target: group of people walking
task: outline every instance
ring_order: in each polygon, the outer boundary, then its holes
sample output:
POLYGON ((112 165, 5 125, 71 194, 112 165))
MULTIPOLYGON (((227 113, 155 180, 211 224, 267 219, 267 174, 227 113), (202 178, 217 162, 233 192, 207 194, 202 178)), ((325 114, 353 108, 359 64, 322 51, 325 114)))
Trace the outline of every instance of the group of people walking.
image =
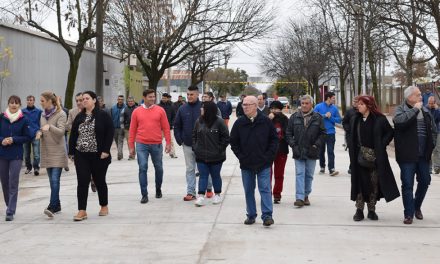
MULTIPOLYGON (((77 221, 83 220, 87 218, 86 210, 88 189, 91 178, 96 183, 101 209, 99 215, 108 215, 107 200, 107 188, 105 180, 105 175, 111 160, 110 153, 114 130, 110 116, 99 108, 95 92, 87 91, 76 96, 77 102, 79 97, 81 102, 76 104, 81 108, 70 112, 77 116, 68 120, 67 116, 60 103, 60 99, 52 92, 44 92, 39 96, 42 109, 40 116, 26 116, 27 112, 34 112, 28 101, 36 101, 33 96, 27 97, 28 105, 22 112, 20 97, 13 95, 8 98, 8 107, 1 116, 0 125, 0 173, 3 193, 6 206, 6 221, 12 221, 15 215, 18 191, 19 174, 23 158, 23 149, 27 150, 25 144, 38 141, 40 143, 33 143, 34 153, 39 153, 40 161, 38 155, 34 155, 34 174, 38 175, 39 168, 46 168, 51 192, 48 206, 44 210, 44 214, 51 218, 61 211, 61 203, 59 195, 62 170, 68 168, 68 155, 75 161, 78 183, 77 193, 78 201, 78 213, 73 219, 77 221), (70 131, 69 145, 67 149, 65 135, 66 131, 70 131), (39 122, 32 124, 34 117, 38 118, 39 122)), ((29 173, 32 168, 27 167, 25 173, 29 173)))
MULTIPOLYGON (((8 107, 0 118, 0 175, 6 207, 6 221, 14 220, 17 201, 19 173, 24 153, 30 153, 25 144, 31 144, 34 149, 40 144, 41 155, 33 155, 36 162, 28 166, 26 155, 26 174, 46 167, 51 189, 50 202, 44 213, 51 218, 62 209, 59 196, 60 178, 63 168, 68 167, 68 157, 74 161, 78 181, 77 190, 78 212, 74 217, 75 222, 87 219, 87 209, 88 189, 91 181, 96 188, 101 208, 98 214, 103 217, 109 214, 106 175, 111 159, 110 149, 114 139, 118 147, 118 159, 122 159, 122 142, 125 137, 129 148, 129 159, 134 159, 137 154, 138 174, 142 204, 149 203, 147 174, 150 155, 155 171, 155 198, 162 199, 163 165, 163 152, 175 154, 173 150, 173 135, 177 144, 183 148, 186 170, 187 189, 183 201, 194 201, 196 207, 205 206, 209 197, 214 205, 223 201, 221 172, 228 144, 239 161, 246 203, 246 225, 254 224, 257 217, 255 190, 257 186, 261 197, 261 218, 265 227, 274 224, 273 213, 273 203, 281 203, 285 167, 290 147, 295 164, 296 191, 294 205, 299 208, 312 205, 310 198, 316 163, 319 158, 320 174, 325 172, 325 152, 327 148, 329 176, 338 175, 334 165, 335 125, 342 120, 337 109, 334 105, 335 95, 331 92, 326 93, 323 102, 314 107, 314 99, 307 94, 300 98, 300 108, 288 118, 282 111, 282 102, 274 101, 267 108, 263 97, 245 96, 240 105, 242 112, 229 133, 229 119, 232 109, 222 94, 218 103, 214 103, 212 94, 206 93, 200 102, 198 86, 189 86, 187 93, 187 103, 172 107, 168 94, 163 94, 161 104, 156 105, 156 90, 144 90, 142 104, 137 108, 133 98, 128 98, 126 106, 123 97, 119 95, 117 104, 108 111, 104 110, 95 93, 88 91, 76 95, 77 108, 70 110, 68 119, 60 104, 60 100, 51 92, 45 92, 40 95, 41 110, 38 123, 31 124, 29 116, 38 115, 31 97, 27 98, 28 106, 21 111, 21 99, 12 95, 8 100, 8 107), (64 136, 66 131, 70 131, 67 150, 64 136), (197 186, 196 168, 200 175, 197 186)), ((437 128, 435 122, 440 121, 440 113, 436 116, 422 105, 420 90, 416 87, 409 87, 404 91, 405 101, 396 110, 393 129, 384 115, 379 110, 373 96, 362 95, 355 98, 353 107, 343 121, 349 151, 351 182, 351 198, 355 203, 354 221, 363 221, 365 203, 368 209, 367 217, 372 220, 379 220, 375 209, 377 201, 382 198, 389 202, 401 196, 388 159, 386 148, 394 138, 397 161, 401 169, 402 192, 404 208, 404 224, 411 224, 414 216, 418 219, 423 219, 421 207, 430 182, 430 162, 437 138, 437 128), (416 173, 418 184, 414 197, 413 190, 414 180, 416 173)))

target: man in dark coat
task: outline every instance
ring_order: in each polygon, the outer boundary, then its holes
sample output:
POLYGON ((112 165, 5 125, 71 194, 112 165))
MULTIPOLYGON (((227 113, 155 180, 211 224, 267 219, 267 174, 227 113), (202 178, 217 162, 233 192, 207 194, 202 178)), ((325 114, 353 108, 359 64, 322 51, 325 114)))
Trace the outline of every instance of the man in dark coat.
POLYGON ((301 110, 295 113, 290 117, 286 134, 286 139, 292 149, 293 157, 295 160, 296 184, 296 200, 293 204, 298 207, 306 206, 310 205, 309 196, 312 190, 312 184, 314 172, 316 165, 316 160, 319 159, 319 153, 320 149, 324 143, 324 139, 326 132, 323 119, 321 115, 313 111, 313 98, 309 95, 304 95, 301 99, 301 110))
POLYGON ((243 106, 242 108, 243 101, 246 96, 247 95, 242 94, 241 96, 241 100, 238 104, 236 108, 236 114, 237 118, 238 118, 244 115, 243 106))
POLYGON ((261 198, 261 205, 263 225, 269 226, 275 223, 272 217, 273 207, 271 196, 270 167, 275 157, 278 146, 278 137, 275 128, 270 119, 257 110, 257 98, 253 96, 247 96, 243 101, 244 116, 239 118, 233 125, 230 138, 231 148, 239 160, 241 170, 243 185, 245 193, 247 217, 243 224, 249 225, 254 224, 257 216, 255 196, 255 192, 256 180, 258 183, 258 187, 261 198))
MULTIPOLYGON (((352 103, 352 107, 346 111, 346 112, 343 119, 342 120, 342 125, 345 132, 345 138, 346 150, 350 148, 349 140, 350 136, 350 121, 352 117, 354 117, 357 112, 357 97, 354 97, 352 103)), ((351 174, 351 164, 348 171, 349 174, 351 174)))
MULTIPOLYGON (((164 109, 166 113, 168 121, 170 126, 171 134, 173 134, 172 129, 173 131, 173 126, 176 113, 175 107, 172 102, 171 100, 171 96, 167 93, 162 93, 162 98, 159 104, 158 105, 164 109)), ((175 150, 173 142, 173 140, 171 137, 171 149, 169 153, 170 157, 173 158, 177 158, 176 153, 175 155, 175 150)))
POLYGON ((414 215, 419 220, 423 220, 423 215, 421 209, 422 204, 431 181, 431 177, 429 169, 432 153, 436 143, 437 133, 434 121, 430 113, 423 105, 421 93, 418 87, 411 86, 405 89, 404 94, 405 100, 402 105, 398 106, 393 120, 395 129, 395 143, 396 159, 401 170, 402 194, 404 209, 404 224, 412 224, 414 215), (416 179, 418 183, 416 191, 414 196, 413 190, 414 180, 414 175, 417 175, 416 179))

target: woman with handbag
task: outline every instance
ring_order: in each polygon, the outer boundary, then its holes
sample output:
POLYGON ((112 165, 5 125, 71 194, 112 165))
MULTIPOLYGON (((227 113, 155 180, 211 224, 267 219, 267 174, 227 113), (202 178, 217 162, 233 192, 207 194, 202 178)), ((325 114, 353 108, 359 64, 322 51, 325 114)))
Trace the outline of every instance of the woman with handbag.
POLYGON ((350 136, 349 140, 352 147, 349 151, 351 166, 351 200, 356 201, 356 212, 352 219, 355 221, 360 221, 364 219, 364 215, 363 210, 366 202, 368 209, 368 213, 367 217, 371 220, 379 220, 375 210, 376 203, 380 198, 384 198, 388 203, 401 195, 400 194, 387 156, 386 148, 393 138, 393 130, 385 116, 379 111, 373 96, 363 95, 358 97, 358 112, 350 121, 350 136))

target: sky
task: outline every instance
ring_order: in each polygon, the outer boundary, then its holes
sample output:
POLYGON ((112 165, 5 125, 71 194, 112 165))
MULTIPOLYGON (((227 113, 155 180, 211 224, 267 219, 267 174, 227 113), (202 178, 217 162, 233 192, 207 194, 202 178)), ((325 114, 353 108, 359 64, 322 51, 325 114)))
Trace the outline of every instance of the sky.
POLYGON ((274 7, 276 11, 275 16, 275 22, 274 31, 270 33, 263 39, 236 45, 233 51, 233 55, 228 64, 228 68, 234 69, 235 68, 239 68, 245 70, 249 76, 262 76, 262 72, 260 60, 260 56, 268 45, 273 45, 277 43, 277 40, 281 33, 281 29, 285 27, 289 19, 300 19, 303 17, 307 16, 307 0, 268 0, 269 5, 274 7))

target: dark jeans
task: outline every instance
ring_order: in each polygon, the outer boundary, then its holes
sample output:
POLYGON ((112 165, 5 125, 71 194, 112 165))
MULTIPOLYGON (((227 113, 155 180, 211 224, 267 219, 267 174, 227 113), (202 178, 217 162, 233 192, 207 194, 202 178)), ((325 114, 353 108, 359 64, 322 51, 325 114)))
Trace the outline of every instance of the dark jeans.
POLYGON ((431 176, 429 170, 429 162, 423 158, 419 158, 419 162, 403 163, 398 163, 401 170, 402 192, 402 196, 404 208, 404 216, 409 217, 413 217, 416 210, 420 210, 427 191, 429 184, 430 186, 431 176), (415 174, 418 183, 414 197, 413 193, 414 179, 415 174))
POLYGON ((39 164, 40 166, 40 140, 38 140, 34 139, 33 141, 29 142, 23 144, 24 156, 25 163, 28 170, 32 170, 33 167, 35 171, 40 169, 39 164), (31 152, 32 150, 33 162, 31 159, 31 152))
POLYGON ((49 207, 53 209, 59 208, 60 204, 59 194, 60 188, 60 178, 62 171, 63 168, 59 168, 57 167, 55 168, 46 168, 50 184, 51 191, 49 207))
POLYGON ((209 176, 210 174, 212 178, 212 183, 214 190, 215 193, 217 194, 221 193, 222 189, 222 180, 220 174, 223 162, 218 163, 214 164, 209 164, 201 162, 197 162, 198 169, 200 174, 198 190, 198 194, 202 194, 204 195, 208 186, 208 182, 209 176))
POLYGON ((17 200, 18 196, 19 174, 21 168, 22 160, 12 160, 0 159, 0 177, 4 199, 7 208, 6 213, 8 215, 14 215, 16 210, 17 200))
POLYGON ((335 167, 334 161, 335 159, 334 151, 335 141, 335 134, 326 134, 324 138, 324 143, 321 148, 320 153, 319 160, 320 158, 320 166, 321 168, 325 168, 326 163, 325 165, 326 160, 325 159, 325 155, 326 145, 327 145, 328 166, 328 170, 333 170, 335 167))
POLYGON ((76 151, 74 158, 74 162, 76 169, 78 183, 77 188, 78 210, 86 210, 87 206, 88 193, 90 181, 92 176, 94 182, 97 190, 99 201, 100 206, 108 206, 108 190, 106 182, 106 175, 109 164, 109 158, 105 159, 100 158, 97 153, 84 153, 76 151))

